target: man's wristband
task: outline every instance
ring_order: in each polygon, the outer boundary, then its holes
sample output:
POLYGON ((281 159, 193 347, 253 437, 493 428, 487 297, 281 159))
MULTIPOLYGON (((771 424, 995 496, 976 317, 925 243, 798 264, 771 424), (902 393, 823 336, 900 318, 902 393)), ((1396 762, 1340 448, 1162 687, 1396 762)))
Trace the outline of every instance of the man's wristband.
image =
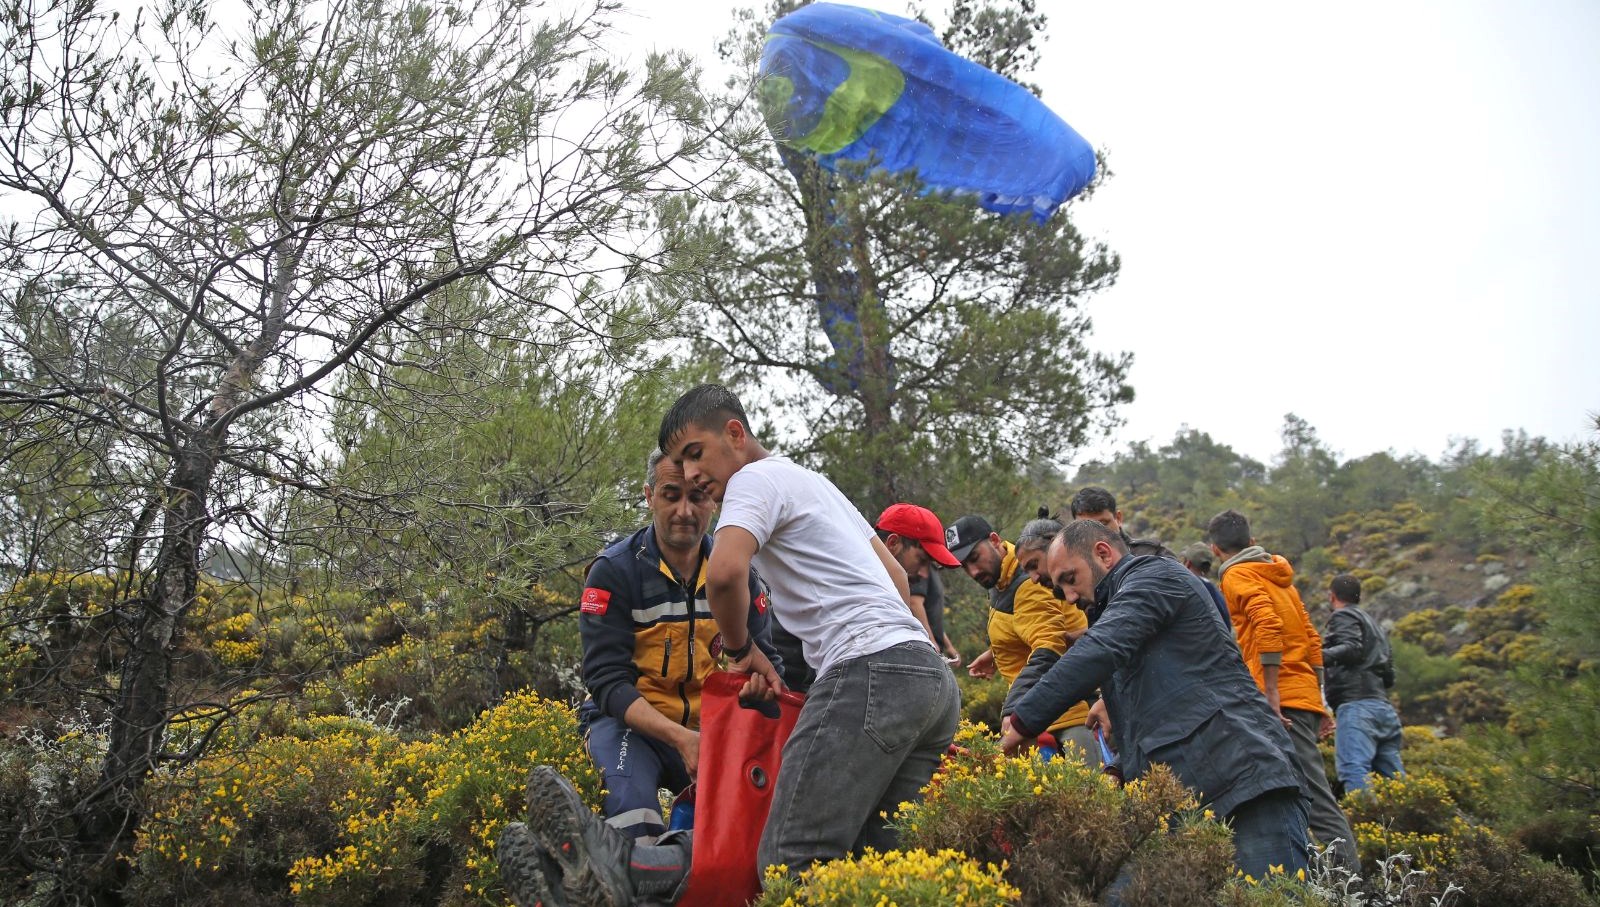
POLYGON ((746 643, 739 647, 730 647, 724 641, 723 654, 732 661, 737 661, 741 660, 749 655, 754 645, 753 637, 747 637, 746 643))

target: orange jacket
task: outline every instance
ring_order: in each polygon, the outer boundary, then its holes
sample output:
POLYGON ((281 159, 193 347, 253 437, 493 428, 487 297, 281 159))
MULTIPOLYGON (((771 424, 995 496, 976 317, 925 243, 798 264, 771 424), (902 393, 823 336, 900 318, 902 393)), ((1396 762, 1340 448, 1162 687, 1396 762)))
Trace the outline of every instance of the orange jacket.
MULTIPOLYGON (((1061 655, 1071 645, 1066 633, 1087 627, 1087 618, 1080 609, 1056 598, 1050 590, 1031 578, 1018 586, 1010 613, 991 608, 988 626, 990 645, 997 671, 1009 686, 1014 682, 1036 649, 1047 649, 1061 655)), ((1087 702, 1079 702, 1071 707, 1048 729, 1052 732, 1085 724, 1088 710, 1087 702)), ((997 588, 1005 589, 1014 581, 1018 567, 1014 546, 1008 541, 1004 546, 1003 559, 997 588)))
POLYGON ((1234 557, 1223 568, 1221 587, 1244 659, 1258 686, 1265 692, 1264 665, 1280 665, 1278 682, 1280 707, 1319 712, 1324 710, 1319 678, 1322 664, 1322 642, 1293 584, 1294 570, 1285 558, 1252 546, 1234 557))

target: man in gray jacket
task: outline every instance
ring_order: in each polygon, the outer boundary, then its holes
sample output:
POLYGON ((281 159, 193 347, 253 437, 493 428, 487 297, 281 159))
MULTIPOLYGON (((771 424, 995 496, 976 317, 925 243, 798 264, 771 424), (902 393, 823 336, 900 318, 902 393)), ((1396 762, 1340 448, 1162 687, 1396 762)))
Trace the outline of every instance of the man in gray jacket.
POLYGON ((1153 763, 1164 763, 1212 809, 1234 827, 1235 862, 1242 871, 1261 879, 1273 865, 1291 874, 1307 866, 1307 808, 1290 755, 1292 743, 1243 664, 1236 641, 1198 579, 1172 558, 1130 555, 1121 535, 1097 522, 1080 519, 1068 525, 1049 548, 1047 567, 1056 585, 1091 614, 1092 626, 1018 703, 1004 723, 1002 745, 1012 752, 1068 706, 1100 688, 1120 747, 1121 769, 1128 780, 1138 779, 1153 763))

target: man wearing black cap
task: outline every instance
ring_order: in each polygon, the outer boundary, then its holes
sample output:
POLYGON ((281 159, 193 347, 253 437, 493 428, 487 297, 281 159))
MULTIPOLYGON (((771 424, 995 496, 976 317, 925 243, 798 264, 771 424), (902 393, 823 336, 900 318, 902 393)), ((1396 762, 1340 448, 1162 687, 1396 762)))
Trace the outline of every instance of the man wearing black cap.
MULTIPOLYGON (((976 677, 992 677, 997 671, 1012 690, 1002 708, 1003 714, 1054 662, 1087 627, 1087 618, 1077 606, 1058 599, 1053 592, 1023 569, 1015 544, 1002 539, 983 516, 969 515, 959 519, 946 530, 946 544, 966 572, 990 594, 989 636, 990 648, 973 660, 968 673, 976 677)), ((1073 704, 1046 729, 1060 741, 1073 741, 1087 760, 1098 767, 1097 747, 1085 726, 1089 710, 1087 702, 1080 701, 1073 704)))

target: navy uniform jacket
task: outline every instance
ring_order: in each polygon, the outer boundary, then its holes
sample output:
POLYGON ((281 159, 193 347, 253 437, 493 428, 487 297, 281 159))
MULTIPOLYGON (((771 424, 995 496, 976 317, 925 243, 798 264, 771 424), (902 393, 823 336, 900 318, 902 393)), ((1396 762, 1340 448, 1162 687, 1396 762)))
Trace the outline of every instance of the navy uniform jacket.
MULTIPOLYGON (((699 575, 692 578, 679 577, 662 557, 652 524, 608 546, 590 566, 580 608, 579 624, 583 650, 582 678, 594 704, 602 712, 621 721, 630 704, 642 697, 669 719, 692 729, 699 729, 700 687, 721 653, 721 637, 706 600, 704 568, 713 544, 709 535, 702 540, 699 575)), ((769 596, 754 569, 750 575, 749 635, 781 672, 781 659, 771 645, 768 614, 769 596)))

